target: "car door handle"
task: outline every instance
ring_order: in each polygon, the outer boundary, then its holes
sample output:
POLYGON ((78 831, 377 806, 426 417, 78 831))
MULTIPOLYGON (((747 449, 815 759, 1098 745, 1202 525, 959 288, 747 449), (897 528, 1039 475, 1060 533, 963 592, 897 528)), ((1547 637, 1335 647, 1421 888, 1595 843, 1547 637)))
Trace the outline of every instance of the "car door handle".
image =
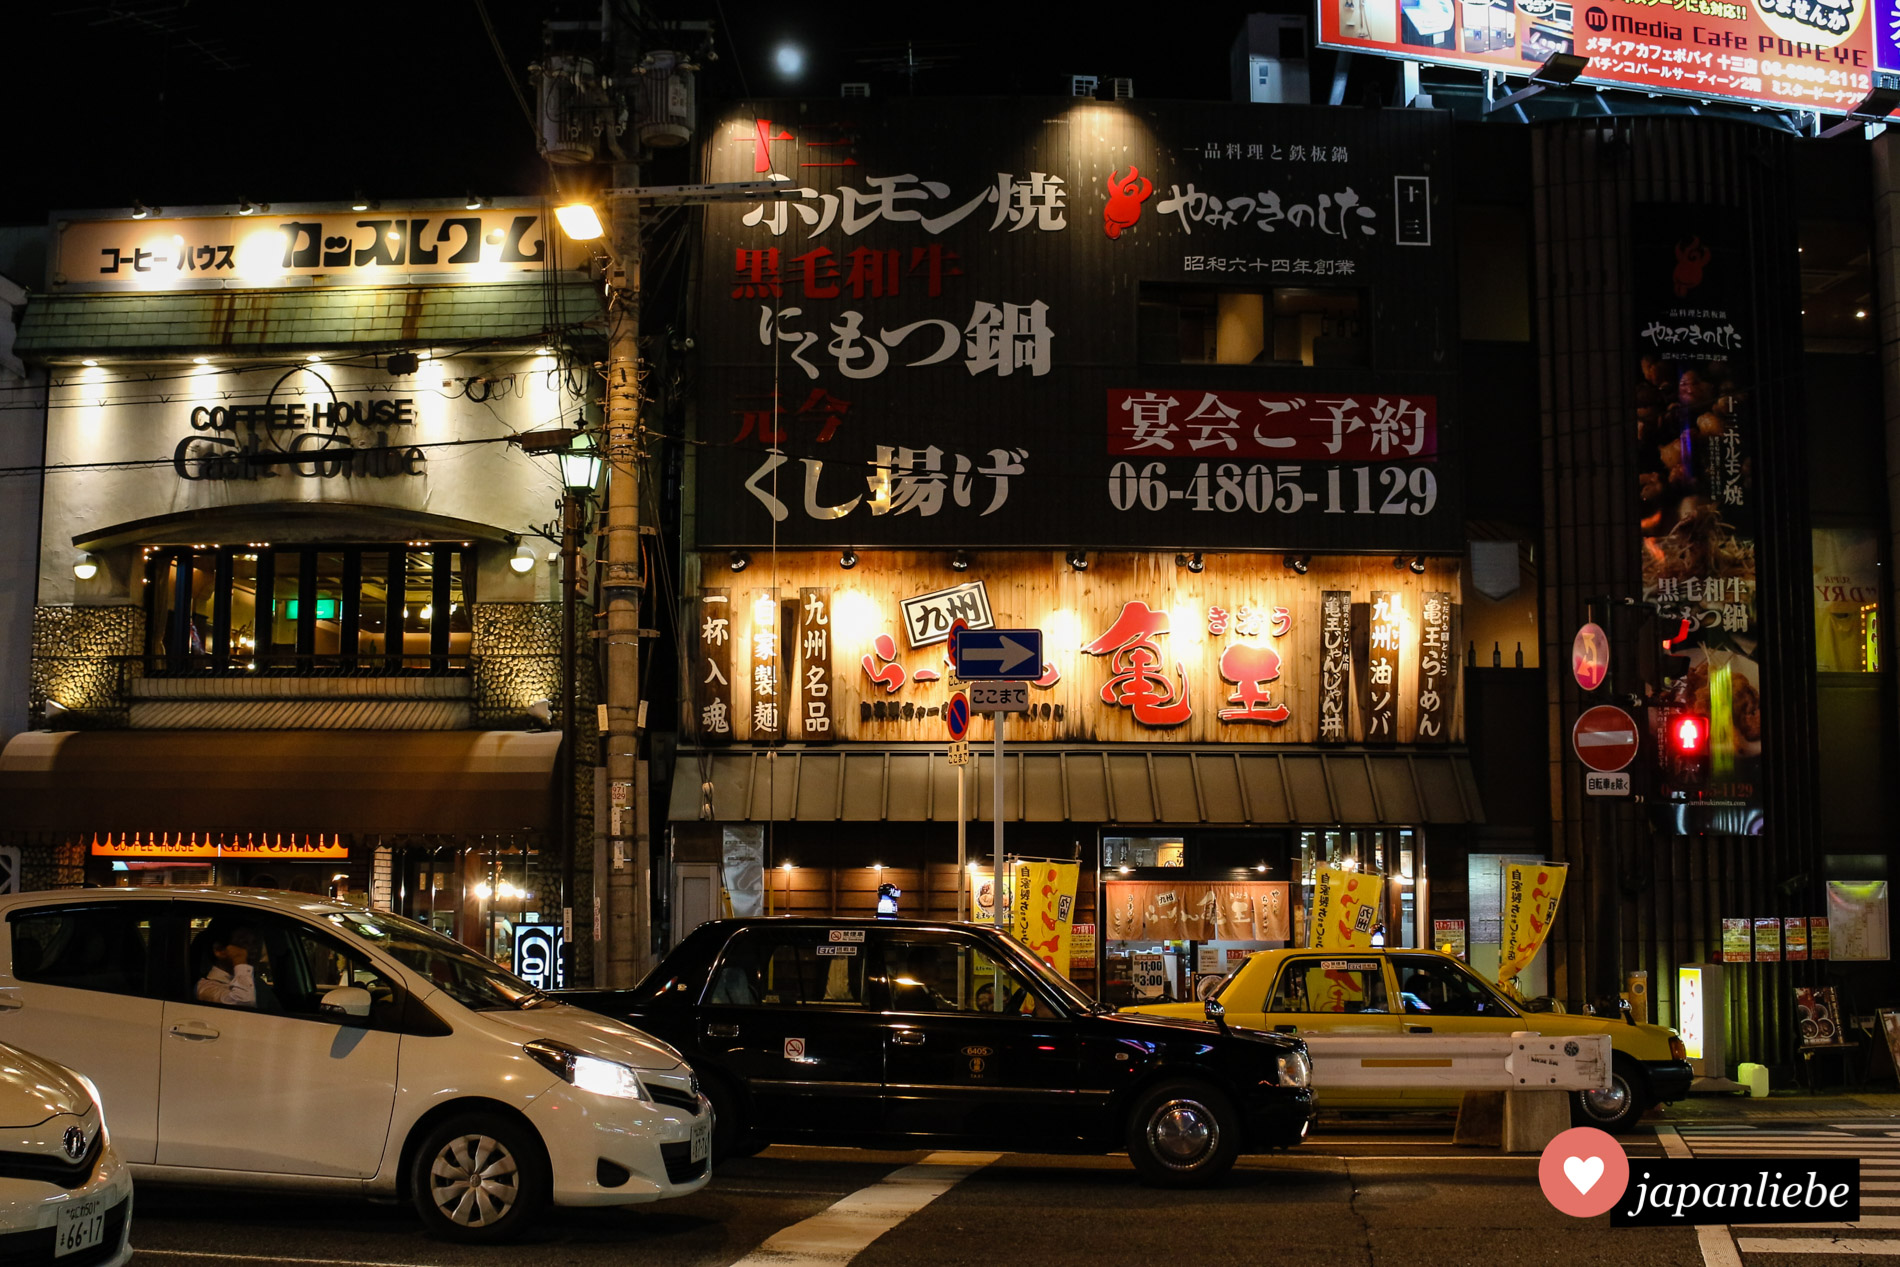
POLYGON ((925 1036, 922 1032, 911 1030, 904 1030, 893 1033, 893 1042, 900 1045, 922 1045, 925 1041, 925 1036))
POLYGON ((7 1011, 20 1010, 24 1005, 24 1000, 16 996, 0 993, 0 1011, 7 1011))
POLYGON ((739 1036, 739 1026, 735 1024, 708 1024, 706 1033, 711 1037, 721 1037, 730 1038, 739 1036))
POLYGON ((173 1026, 169 1031, 172 1036, 195 1041, 213 1040, 220 1036, 220 1031, 200 1022, 192 1021, 173 1026))
POLYGON ((1428 1025, 1421 1025, 1408 1023, 1404 1026, 1407 1033, 1430 1033, 1434 1032, 1432 1027, 1428 1025))
POLYGON ((1281 1024, 1274 1026, 1274 1032, 1279 1033, 1289 1034, 1297 1032, 1297 1027, 1292 1024, 1281 1024))

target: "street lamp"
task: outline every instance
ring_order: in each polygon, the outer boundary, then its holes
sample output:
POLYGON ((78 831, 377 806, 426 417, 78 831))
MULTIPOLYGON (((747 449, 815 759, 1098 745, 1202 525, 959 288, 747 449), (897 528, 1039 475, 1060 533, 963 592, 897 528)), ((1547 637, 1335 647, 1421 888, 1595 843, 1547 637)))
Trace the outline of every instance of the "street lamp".
POLYGON ((582 202, 556 207, 555 216, 560 227, 569 238, 583 242, 599 239, 604 236, 604 228, 596 210, 591 204, 582 202))
POLYGON ((577 664, 576 646, 577 600, 581 584, 580 547, 587 502, 598 485, 602 465, 593 435, 584 431, 576 433, 565 448, 557 454, 564 490, 562 501, 562 645, 561 768, 563 776, 562 809, 562 910, 563 932, 561 981, 573 981, 576 844, 575 840, 577 664))

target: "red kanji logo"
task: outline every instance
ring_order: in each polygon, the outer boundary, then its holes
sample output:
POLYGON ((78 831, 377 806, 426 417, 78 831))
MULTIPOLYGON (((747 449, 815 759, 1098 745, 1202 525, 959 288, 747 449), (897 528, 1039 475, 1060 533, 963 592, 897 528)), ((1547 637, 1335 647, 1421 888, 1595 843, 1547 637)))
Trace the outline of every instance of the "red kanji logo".
POLYGON ((1130 708, 1139 724, 1156 727, 1177 727, 1193 717, 1185 668, 1177 662, 1175 680, 1168 678, 1156 638, 1171 631, 1168 612, 1151 610, 1145 602, 1134 600, 1126 603, 1111 629, 1083 648, 1085 654, 1110 656, 1111 677, 1101 690, 1103 702, 1130 708))
POLYGON ((1273 703, 1270 684, 1278 680, 1281 670, 1280 656, 1269 647, 1236 642, 1227 647, 1220 656, 1219 667, 1223 680, 1236 684, 1237 690, 1227 699, 1238 707, 1220 709, 1218 715, 1222 721, 1279 724, 1287 721, 1291 715, 1286 705, 1273 703))
POLYGON ((862 659, 863 669, 873 682, 884 686, 887 694, 894 693, 904 685, 907 675, 903 665, 896 663, 897 651, 893 637, 887 633, 877 635, 874 642, 874 654, 867 654, 862 659), (880 668, 878 661, 884 662, 880 668))

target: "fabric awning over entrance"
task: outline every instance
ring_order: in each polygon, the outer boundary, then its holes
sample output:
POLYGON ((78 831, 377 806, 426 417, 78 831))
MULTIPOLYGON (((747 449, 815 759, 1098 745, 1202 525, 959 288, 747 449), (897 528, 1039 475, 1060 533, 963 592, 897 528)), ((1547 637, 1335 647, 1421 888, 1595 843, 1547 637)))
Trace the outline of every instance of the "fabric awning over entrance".
MULTIPOLYGON (((1005 753, 1005 821, 1066 821, 1129 824, 1443 824, 1483 822, 1476 786, 1465 751, 1179 747, 1157 748, 1040 746, 1005 753)), ((896 745, 885 747, 683 750, 678 757, 668 815, 674 821, 697 821, 708 780, 715 821, 956 821, 957 779, 943 746, 896 745)), ((990 820, 993 756, 973 750, 965 800, 972 820, 990 820)))
POLYGON ((42 832, 302 832, 332 834, 495 834, 548 829, 554 824, 554 773, 560 738, 558 733, 458 731, 127 731, 20 733, 0 753, 0 830, 42 832))

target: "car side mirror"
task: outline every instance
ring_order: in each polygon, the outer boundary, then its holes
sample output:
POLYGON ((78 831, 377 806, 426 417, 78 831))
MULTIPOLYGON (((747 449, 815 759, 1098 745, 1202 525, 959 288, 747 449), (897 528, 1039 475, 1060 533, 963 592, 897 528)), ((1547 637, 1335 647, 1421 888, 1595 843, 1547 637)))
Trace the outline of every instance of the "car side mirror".
POLYGON ((1210 999, 1205 1001, 1204 1008, 1205 1015, 1207 1020, 1225 1029, 1224 1005, 1217 1000, 1210 999))
POLYGON ((368 990, 355 986, 340 986, 325 992, 320 1003, 320 1011, 330 1018, 339 1020, 346 1024, 359 1022, 366 1023, 370 1015, 373 1000, 368 990))

